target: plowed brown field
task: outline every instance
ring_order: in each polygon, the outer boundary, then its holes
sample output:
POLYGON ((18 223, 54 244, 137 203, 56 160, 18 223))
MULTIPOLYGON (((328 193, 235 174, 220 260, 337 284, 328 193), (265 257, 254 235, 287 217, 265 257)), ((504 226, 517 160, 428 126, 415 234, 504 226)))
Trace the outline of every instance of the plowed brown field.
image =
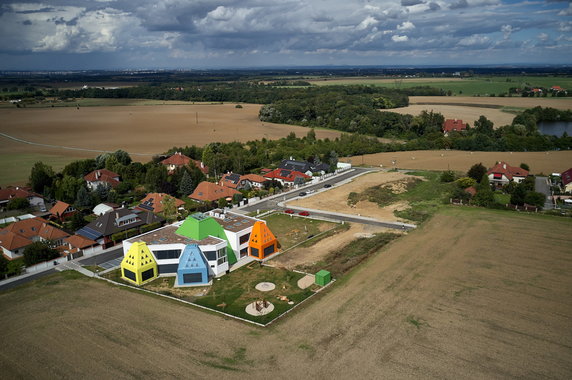
POLYGON ((568 219, 474 209, 447 208, 423 226, 389 245, 352 273, 313 301, 267 329, 258 328, 169 301, 112 286, 96 280, 51 278, 34 285, 0 294, 0 321, 2 325, 0 359, 3 378, 242 378, 256 379, 279 378, 562 378, 572 378, 572 277, 569 272, 572 221, 568 219))

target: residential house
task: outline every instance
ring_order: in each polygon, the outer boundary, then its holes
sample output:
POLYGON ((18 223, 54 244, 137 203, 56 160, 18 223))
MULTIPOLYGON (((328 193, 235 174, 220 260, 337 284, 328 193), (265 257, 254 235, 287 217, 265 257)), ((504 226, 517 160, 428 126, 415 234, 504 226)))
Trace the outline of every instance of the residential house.
POLYGON ((61 201, 57 201, 54 205, 49 211, 51 215, 51 217, 55 218, 58 220, 62 221, 69 218, 70 217, 74 215, 77 211, 73 206, 67 203, 61 201))
POLYGON ((443 126, 443 132, 447 137, 449 133, 450 133, 454 131, 459 132, 466 130, 467 126, 462 120, 458 119, 446 119, 443 126))
MULTIPOLYGON (((191 215, 184 221, 175 223, 147 233, 123 241, 124 260, 121 265, 123 277, 137 284, 151 279, 144 280, 139 267, 155 262, 157 267, 156 276, 176 276, 175 286, 205 285, 209 283, 213 277, 219 277, 226 273, 235 265, 241 264, 249 259, 248 254, 253 227, 258 223, 265 223, 254 218, 217 210, 214 210, 207 214, 198 213, 191 215), (141 262, 137 263, 137 254, 141 262), (129 272, 124 274, 124 268, 129 272)), ((273 244, 277 247, 277 242, 265 242, 265 244, 273 244)), ((151 264, 144 269, 149 271, 151 264)))
POLYGON ((0 189, 0 208, 5 207, 10 200, 16 198, 23 198, 27 199, 31 207, 35 208, 41 211, 46 211, 46 208, 44 198, 40 195, 32 191, 27 187, 15 187, 9 186, 4 189, 0 189))
POLYGON ((209 168, 203 162, 198 160, 194 160, 180 152, 175 152, 174 154, 167 158, 161 161, 160 163, 167 166, 167 170, 171 173, 175 171, 177 168, 181 168, 192 164, 201 170, 202 173, 208 177, 209 172, 209 168))
POLYGON ((279 182, 285 186, 291 186, 306 183, 304 182, 312 177, 299 171, 298 171, 278 168, 262 175, 269 180, 275 180, 279 182))
POLYGON ((164 202, 166 197, 170 197, 174 199, 176 209, 179 209, 184 206, 185 202, 181 200, 164 193, 148 193, 146 197, 141 200, 139 205, 134 208, 136 209, 146 211, 150 211, 154 213, 162 213, 164 210, 164 202))
POLYGON ((148 225, 163 224, 165 219, 148 211, 134 210, 126 208, 120 208, 106 213, 100 216, 95 220, 79 230, 75 233, 89 239, 95 241, 105 248, 113 246, 114 242, 112 236, 117 233, 131 230, 130 233, 137 234, 141 232, 141 228, 148 225))
POLYGON ((561 173, 561 180, 564 193, 565 192, 572 192, 572 168, 569 169, 561 173))
POLYGON ((509 165, 505 162, 501 161, 487 171, 487 174, 489 178, 489 182, 498 186, 502 186, 507 184, 512 181, 519 183, 523 181, 527 177, 529 173, 528 171, 519 167, 514 167, 509 165))
POLYGON ((251 187, 260 189, 263 188, 264 184, 267 180, 262 176, 255 174, 248 174, 241 176, 242 179, 249 182, 251 186, 251 187))
POLYGON ((206 202, 210 202, 217 201, 223 198, 228 200, 232 200, 233 196, 240 193, 239 191, 223 186, 218 185, 214 183, 203 181, 196 187, 192 194, 187 197, 197 201, 206 202))
POLYGON ((282 169, 286 169, 303 173, 311 177, 314 173, 319 173, 322 175, 329 171, 330 167, 328 164, 322 163, 316 165, 307 161, 300 161, 294 160, 291 158, 287 160, 282 160, 278 167, 278 168, 282 169))
POLYGON ((99 186, 108 186, 112 188, 116 187, 120 182, 120 178, 119 174, 118 174, 106 169, 97 169, 84 176, 85 181, 87 182, 87 186, 91 191, 95 190, 99 186))
POLYGON ((11 224, 0 231, 0 246, 2 246, 2 253, 10 260, 23 256, 24 249, 35 241, 43 241, 59 251, 62 256, 66 256, 77 252, 77 247, 69 247, 65 240, 69 234, 49 224, 47 220, 37 217, 19 221, 11 224))

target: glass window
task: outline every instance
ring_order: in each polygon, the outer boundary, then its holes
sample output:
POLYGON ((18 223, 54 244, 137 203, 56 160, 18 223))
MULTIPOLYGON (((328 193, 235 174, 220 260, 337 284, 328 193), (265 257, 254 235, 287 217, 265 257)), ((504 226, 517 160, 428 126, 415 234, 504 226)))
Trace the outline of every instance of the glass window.
POLYGON ((217 258, 217 252, 215 251, 204 251, 203 253, 206 257, 208 261, 215 261, 217 258))
POLYGON ((250 233, 248 233, 248 234, 241 236, 239 240, 241 245, 242 244, 243 244, 249 241, 250 237, 250 233))
POLYGON ((181 250, 179 249, 175 249, 173 250, 161 250, 153 251, 153 252, 158 260, 169 259, 174 259, 178 258, 181 254, 181 250))
POLYGON ((123 270, 124 274, 124 278, 125 277, 133 281, 136 281, 136 277, 135 273, 129 270, 124 268, 123 270))

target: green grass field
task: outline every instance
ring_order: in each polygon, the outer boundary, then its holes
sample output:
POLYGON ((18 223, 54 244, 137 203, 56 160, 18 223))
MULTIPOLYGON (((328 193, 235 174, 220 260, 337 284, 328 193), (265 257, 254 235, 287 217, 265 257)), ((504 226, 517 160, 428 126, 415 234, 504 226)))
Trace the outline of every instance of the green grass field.
POLYGON ((572 77, 534 76, 484 76, 480 77, 461 79, 463 80, 448 78, 436 78, 432 80, 425 78, 417 78, 399 80, 378 78, 356 78, 317 80, 311 83, 318 86, 333 85, 369 85, 393 88, 407 88, 419 86, 428 86, 442 89, 446 91, 451 91, 453 95, 472 96, 487 96, 493 94, 497 95, 508 92, 509 88, 514 87, 522 87, 527 86, 548 88, 557 85, 567 89, 572 89, 572 77))
MULTIPOLYGON (((22 179, 28 177, 31 169, 36 162, 41 161, 53 167, 56 172, 61 170, 69 163, 75 159, 70 157, 37 153, 27 153, 5 154, 0 153, 0 186, 4 187, 8 185, 25 185, 27 181, 22 179), (23 172, 27 173, 23 177, 23 172)), ((82 158, 81 156, 76 159, 82 158)))
POLYGON ((283 251, 301 242, 326 230, 336 227, 336 223, 332 223, 284 214, 276 213, 264 218, 272 232, 278 240, 281 246, 280 250, 283 251))

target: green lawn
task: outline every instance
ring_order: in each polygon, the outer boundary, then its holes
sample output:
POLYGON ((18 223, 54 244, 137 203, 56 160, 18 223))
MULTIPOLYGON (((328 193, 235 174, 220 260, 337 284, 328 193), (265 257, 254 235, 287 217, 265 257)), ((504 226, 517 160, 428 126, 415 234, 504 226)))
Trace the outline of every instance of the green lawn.
MULTIPOLYGON (((82 159, 83 157, 73 157, 53 155, 38 153, 16 153, 4 154, 0 153, 0 186, 4 187, 8 185, 25 185, 28 181, 29 175, 33 166, 36 162, 40 161, 48 165, 52 166, 55 172, 61 171, 64 167, 72 161, 78 159, 82 159)), ((95 157, 97 153, 93 153, 95 157)))
POLYGON ((261 266, 256 261, 220 278, 214 280, 210 291, 204 296, 197 298, 195 303, 212 309, 225 312, 243 318, 264 324, 269 322, 287 310, 291 308, 314 293, 310 288, 303 290, 297 286, 297 281, 305 275, 283 269, 261 266), (263 316, 252 316, 245 312, 246 305, 263 299, 271 302, 275 308, 271 313, 263 316), (277 286, 273 291, 263 292, 256 290, 255 286, 261 282, 272 282, 277 286), (284 296, 293 301, 294 305, 289 305, 287 301, 280 300, 276 296, 284 296))
POLYGON ((328 222, 299 217, 281 213, 275 213, 263 218, 266 220, 268 226, 280 243, 280 250, 285 250, 308 239, 309 237, 317 235, 321 232, 334 228, 338 225, 335 223, 328 222))
POLYGON ((461 80, 449 78, 436 78, 431 81, 411 79, 400 80, 390 80, 383 78, 343 79, 333 79, 325 81, 317 81, 312 83, 319 86, 330 85, 369 85, 393 88, 407 88, 421 86, 428 86, 438 88, 447 91, 451 91, 453 95, 462 96, 486 96, 492 94, 498 95, 502 93, 508 93, 509 88, 514 87, 522 87, 527 86, 548 88, 557 85, 567 89, 572 89, 572 77, 534 76, 478 76, 480 77, 468 78, 461 80))

